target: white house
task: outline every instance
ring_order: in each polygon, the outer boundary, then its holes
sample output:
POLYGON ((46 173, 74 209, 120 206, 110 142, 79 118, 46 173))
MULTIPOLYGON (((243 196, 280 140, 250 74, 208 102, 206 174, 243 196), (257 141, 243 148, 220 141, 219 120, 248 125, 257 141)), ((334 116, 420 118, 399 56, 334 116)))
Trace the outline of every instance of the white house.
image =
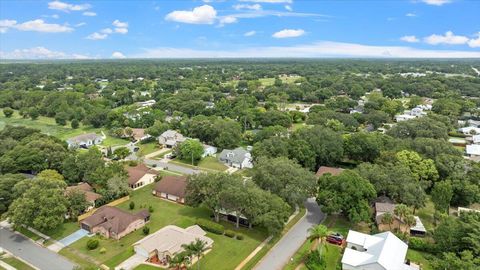
POLYGON ((480 135, 473 135, 472 138, 473 143, 476 144, 480 144, 480 135))
POLYGON ((471 135, 480 134, 480 128, 474 126, 470 126, 468 127, 464 127, 459 129, 459 133, 460 132, 467 135, 471 135))
POLYGON ((94 145, 97 145, 102 143, 104 138, 94 133, 87 133, 89 134, 84 134, 73 137, 66 140, 67 143, 69 148, 79 147, 86 148, 90 147, 94 145))
POLYGON ((168 130, 164 132, 159 136, 159 144, 160 144, 168 148, 172 148, 176 146, 178 142, 179 144, 187 139, 180 133, 176 131, 172 130, 168 130))
POLYGON ((205 144, 203 144, 204 152, 202 155, 202 158, 209 156, 212 156, 216 154, 217 152, 217 148, 213 146, 205 144))
POLYGON ((473 145, 466 145, 466 154, 470 157, 476 157, 480 156, 480 145, 476 144, 471 144, 473 145))
POLYGON ((224 149, 220 154, 219 156, 219 160, 229 166, 241 169, 246 168, 253 168, 252 158, 250 153, 246 150, 243 148, 239 147, 237 148, 232 150, 228 149, 224 149))
POLYGON ((135 190, 145 186, 154 182, 156 177, 159 173, 159 172, 152 169, 148 167, 145 164, 141 163, 136 166, 132 167, 128 166, 127 165, 126 170, 128 173, 128 181, 129 187, 135 190))
POLYGON ((408 250, 408 245, 398 238, 391 232, 386 232, 373 235, 364 234, 356 231, 350 230, 346 239, 347 245, 341 262, 343 270, 419 270, 420 268, 416 265, 410 265, 405 262, 405 258, 408 250))
POLYGON ((149 107, 153 106, 156 102, 156 101, 152 99, 153 100, 149 100, 135 103, 140 107, 149 107))
POLYGON ((400 115, 396 115, 395 118, 396 122, 406 121, 407 120, 414 119, 417 117, 409 114, 402 114, 400 115))

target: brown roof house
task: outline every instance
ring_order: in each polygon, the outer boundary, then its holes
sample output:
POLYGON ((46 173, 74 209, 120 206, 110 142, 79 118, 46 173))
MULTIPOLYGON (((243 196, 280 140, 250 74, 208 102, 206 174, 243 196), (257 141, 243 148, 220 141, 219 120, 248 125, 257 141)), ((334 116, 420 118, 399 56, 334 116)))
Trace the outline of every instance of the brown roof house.
POLYGON ((151 137, 150 135, 145 133, 145 129, 139 128, 132 128, 132 137, 137 141, 141 141, 147 139, 151 137))
POLYGON ((98 233, 107 238, 112 238, 117 240, 130 233, 144 226, 150 219, 150 213, 146 210, 142 210, 135 214, 130 213, 124 210, 106 205, 98 209, 90 216, 81 221, 81 228, 91 233, 98 233))
POLYGON ((165 176, 158 182, 157 182, 152 192, 156 196, 169 200, 177 202, 182 204, 185 203, 185 191, 187 184, 186 177, 182 176, 165 176))
POLYGON ((84 193, 86 201, 90 204, 89 205, 86 210, 86 212, 87 212, 94 208, 96 204, 96 201, 102 197, 101 195, 94 192, 92 187, 87 183, 79 183, 76 185, 67 187, 65 191, 65 195, 68 195, 69 193, 76 192, 84 193))
POLYGON ((129 177, 128 178, 128 183, 130 187, 131 188, 135 190, 149 184, 153 183, 155 178, 159 173, 159 172, 148 167, 145 164, 141 163, 136 166, 132 167, 129 167, 131 166, 126 167, 129 177))
POLYGON ((330 175, 336 176, 343 172, 344 170, 345 169, 333 167, 321 166, 316 173, 316 176, 319 177, 327 173, 332 174, 330 175))

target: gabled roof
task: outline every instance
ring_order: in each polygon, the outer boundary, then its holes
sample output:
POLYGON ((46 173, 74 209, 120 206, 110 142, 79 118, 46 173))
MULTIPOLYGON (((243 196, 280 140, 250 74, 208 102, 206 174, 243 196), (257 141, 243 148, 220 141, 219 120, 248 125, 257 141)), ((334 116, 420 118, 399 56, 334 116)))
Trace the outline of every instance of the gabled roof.
POLYGON ((316 173, 316 176, 321 176, 327 173, 329 173, 333 175, 334 176, 336 176, 343 172, 344 169, 340 168, 324 166, 320 166, 320 167, 316 173))
POLYGON ((182 176, 164 176, 160 181, 155 184, 155 188, 154 188, 157 193, 161 193, 161 192, 173 195, 182 198, 186 197, 185 196, 185 191, 187 184, 186 177, 182 176))
POLYGON ((91 140, 101 139, 102 137, 94 133, 86 133, 88 134, 83 134, 67 139, 67 142, 72 143, 80 143, 85 142, 91 140))
POLYGON ((346 264, 355 267, 376 263, 382 266, 386 270, 400 270, 405 268, 405 258, 408 248, 407 244, 398 238, 391 232, 387 232, 371 235, 366 234, 350 230, 347 237, 347 243, 354 244, 363 247, 365 251, 350 249, 352 248, 346 248, 342 259, 342 264, 346 264))
POLYGON ((129 184, 134 184, 138 182, 143 176, 147 174, 151 174, 158 175, 158 172, 148 167, 144 164, 143 163, 139 163, 138 165, 133 167, 127 166, 126 169, 128 173, 129 176, 128 181, 129 184))
POLYGON ((250 158, 252 156, 251 155, 248 151, 241 147, 239 147, 232 150, 228 149, 225 149, 220 153, 219 158, 221 160, 227 160, 234 163, 242 163, 246 158, 250 158))
POLYGON ((164 132, 159 136, 161 137, 168 138, 175 137, 178 133, 178 135, 183 136, 183 135, 178 132, 174 130, 168 130, 164 132))
POLYGON ((94 192, 92 187, 87 183, 80 183, 74 186, 70 186, 66 188, 65 194, 69 194, 71 192, 80 192, 85 194, 85 199, 89 202, 94 202, 98 199, 102 197, 101 195, 94 192))
POLYGON ((135 214, 130 213, 124 210, 111 206, 105 205, 96 210, 92 215, 82 220, 82 223, 86 224, 91 227, 100 226, 104 228, 108 231, 113 233, 118 234, 122 232, 132 223, 140 219, 144 219, 150 215, 147 210, 142 210, 135 214))

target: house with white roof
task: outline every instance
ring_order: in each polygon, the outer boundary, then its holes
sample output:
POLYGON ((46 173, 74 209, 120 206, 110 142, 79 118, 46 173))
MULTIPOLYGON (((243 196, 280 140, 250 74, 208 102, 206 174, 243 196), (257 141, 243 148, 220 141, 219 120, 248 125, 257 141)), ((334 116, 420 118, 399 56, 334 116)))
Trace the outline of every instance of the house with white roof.
POLYGON ((89 133, 87 134, 83 134, 73 137, 70 138, 66 140, 67 143, 69 148, 88 148, 94 145, 97 145, 102 143, 104 139, 104 137, 96 134, 94 133, 89 133))
POLYGON ((480 134, 480 128, 473 126, 467 126, 469 127, 464 127, 459 129, 459 133, 460 132, 467 135, 473 135, 480 134))
POLYGON ((472 144, 470 145, 466 145, 466 153, 468 157, 472 158, 476 158, 480 157, 480 144, 472 144))
POLYGON ((158 139, 159 140, 159 144, 164 146, 168 148, 172 148, 176 146, 177 144, 185 141, 186 139, 182 134, 174 130, 167 130, 160 135, 158 139))
POLYGON ((373 235, 370 235, 355 231, 350 230, 346 240, 347 246, 341 261, 343 270, 419 270, 420 268, 416 265, 406 263, 405 259, 408 249, 408 245, 398 238, 391 232, 386 232, 373 235))
POLYGON ((480 135, 473 135, 472 138, 473 143, 476 144, 480 144, 480 135))

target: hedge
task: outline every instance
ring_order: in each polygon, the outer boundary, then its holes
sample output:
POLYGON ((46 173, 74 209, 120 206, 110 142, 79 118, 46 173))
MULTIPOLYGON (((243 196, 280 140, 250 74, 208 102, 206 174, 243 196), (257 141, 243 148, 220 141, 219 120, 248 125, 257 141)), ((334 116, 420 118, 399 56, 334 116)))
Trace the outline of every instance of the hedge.
POLYGON ((225 236, 232 238, 234 238, 236 234, 235 232, 230 230, 226 230, 224 233, 225 236))
POLYGON ((207 220, 203 219, 197 219, 196 222, 197 226, 198 225, 205 230, 216 234, 223 234, 225 230, 223 225, 207 220))

